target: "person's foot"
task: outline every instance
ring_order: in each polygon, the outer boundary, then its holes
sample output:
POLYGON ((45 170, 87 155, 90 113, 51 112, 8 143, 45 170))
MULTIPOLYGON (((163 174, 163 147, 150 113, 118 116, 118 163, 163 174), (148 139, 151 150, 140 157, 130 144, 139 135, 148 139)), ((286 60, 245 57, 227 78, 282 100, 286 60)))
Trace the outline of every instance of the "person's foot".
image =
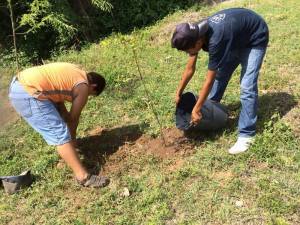
POLYGON ((99 188, 107 186, 110 182, 110 179, 106 177, 94 175, 88 175, 85 179, 81 180, 78 180, 77 178, 77 182, 81 185, 85 187, 90 187, 99 188))
POLYGON ((230 148, 228 152, 231 154, 236 154, 241 153, 247 151, 251 144, 252 142, 253 144, 254 138, 255 137, 238 137, 238 139, 236 143, 230 148))

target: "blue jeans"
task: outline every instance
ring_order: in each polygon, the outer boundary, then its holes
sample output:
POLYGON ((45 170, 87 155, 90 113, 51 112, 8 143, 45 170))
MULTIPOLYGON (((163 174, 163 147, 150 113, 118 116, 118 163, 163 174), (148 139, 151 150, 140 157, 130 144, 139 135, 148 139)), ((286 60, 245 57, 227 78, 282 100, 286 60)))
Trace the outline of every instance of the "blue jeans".
POLYGON ((250 137, 255 135, 257 117, 258 99, 258 81, 259 71, 261 67, 266 50, 266 47, 257 47, 253 48, 242 49, 230 53, 228 57, 224 66, 218 70, 213 86, 208 98, 219 102, 222 98, 225 90, 232 75, 232 74, 240 63, 242 68, 240 79, 240 98, 242 107, 239 118, 238 125, 239 137, 250 137))
POLYGON ((71 137, 67 126, 57 110, 53 102, 46 100, 41 101, 33 97, 26 92, 21 84, 17 81, 18 80, 14 77, 11 83, 9 93, 10 102, 18 113, 25 119, 27 123, 39 133, 43 136, 44 140, 50 145, 61 145, 67 143, 71 141, 71 137))

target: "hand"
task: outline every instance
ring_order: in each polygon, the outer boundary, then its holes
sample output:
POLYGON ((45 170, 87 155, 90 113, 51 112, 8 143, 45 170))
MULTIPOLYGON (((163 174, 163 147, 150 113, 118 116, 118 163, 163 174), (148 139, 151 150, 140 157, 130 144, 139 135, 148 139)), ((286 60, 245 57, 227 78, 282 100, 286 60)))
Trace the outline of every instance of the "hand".
POLYGON ((181 97, 181 95, 177 94, 175 95, 175 99, 176 107, 178 105, 181 97))
POLYGON ((200 111, 196 110, 193 109, 191 117, 191 121, 190 123, 195 126, 200 123, 201 119, 202 119, 202 115, 200 111))

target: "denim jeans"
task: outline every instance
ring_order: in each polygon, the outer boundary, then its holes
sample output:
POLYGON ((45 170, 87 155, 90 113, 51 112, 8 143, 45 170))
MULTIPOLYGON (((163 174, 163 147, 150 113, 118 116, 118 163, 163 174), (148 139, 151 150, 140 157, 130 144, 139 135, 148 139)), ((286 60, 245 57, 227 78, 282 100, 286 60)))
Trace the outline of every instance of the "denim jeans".
POLYGON ((61 145, 70 142, 71 138, 69 130, 66 123, 61 117, 56 108, 54 103, 48 100, 39 100, 33 97, 26 92, 23 87, 18 81, 18 80, 14 77, 11 83, 9 93, 10 102, 18 113, 25 119, 27 123, 39 133, 43 136, 44 140, 50 145, 61 145))
POLYGON ((220 102, 223 96, 225 90, 231 77, 233 73, 240 63, 242 68, 240 78, 240 98, 242 107, 239 118, 238 125, 239 137, 250 137, 255 135, 257 117, 258 99, 258 81, 259 71, 261 67, 266 50, 266 47, 257 47, 251 48, 241 49, 230 53, 223 67, 218 70, 212 89, 208 97, 209 99, 220 102))

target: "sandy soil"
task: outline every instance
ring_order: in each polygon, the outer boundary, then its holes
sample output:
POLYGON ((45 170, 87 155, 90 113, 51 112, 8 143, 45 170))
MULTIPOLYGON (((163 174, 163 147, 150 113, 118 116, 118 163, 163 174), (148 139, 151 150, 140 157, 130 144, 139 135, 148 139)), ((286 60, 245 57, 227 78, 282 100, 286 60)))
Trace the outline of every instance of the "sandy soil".
POLYGON ((0 130, 4 129, 10 122, 15 122, 18 117, 17 113, 15 111, 12 106, 11 106, 7 97, 7 92, 5 91, 0 91, 0 130))

